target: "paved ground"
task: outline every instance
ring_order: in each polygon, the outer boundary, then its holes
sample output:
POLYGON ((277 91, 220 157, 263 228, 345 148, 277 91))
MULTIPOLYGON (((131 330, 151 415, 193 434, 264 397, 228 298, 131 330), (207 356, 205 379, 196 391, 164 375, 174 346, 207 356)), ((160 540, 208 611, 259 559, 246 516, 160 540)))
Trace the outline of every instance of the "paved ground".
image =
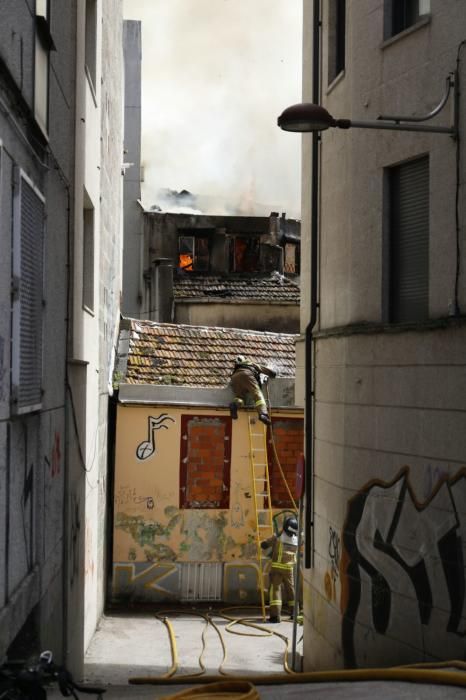
MULTIPOLYGON (((101 684, 106 687, 105 700, 156 699, 198 686, 203 676, 181 684, 133 685, 127 684, 130 678, 150 676, 160 678, 176 667, 175 679, 181 675, 198 674, 204 667, 206 676, 218 675, 219 680, 236 676, 247 676, 257 689, 261 700, 280 700, 284 697, 290 700, 299 700, 311 697, 329 700, 375 700, 442 700, 446 699, 462 700, 466 697, 465 688, 450 686, 389 681, 294 683, 271 685, 261 684, 265 674, 280 674, 284 672, 285 650, 289 650, 288 663, 291 667, 291 651, 294 627, 290 621, 284 621, 278 625, 263 624, 261 619, 255 620, 265 631, 234 625, 231 629, 242 634, 234 634, 227 629, 230 622, 211 612, 211 618, 216 628, 201 616, 190 614, 193 610, 186 609, 166 616, 171 625, 174 642, 174 654, 171 650, 170 634, 165 624, 152 613, 130 613, 105 615, 88 650, 85 673, 87 682, 101 684), (219 666, 226 673, 226 677, 219 674, 219 666)), ((297 663, 300 659, 302 627, 297 627, 297 663)), ((48 695, 54 700, 60 696, 54 692, 48 695)))

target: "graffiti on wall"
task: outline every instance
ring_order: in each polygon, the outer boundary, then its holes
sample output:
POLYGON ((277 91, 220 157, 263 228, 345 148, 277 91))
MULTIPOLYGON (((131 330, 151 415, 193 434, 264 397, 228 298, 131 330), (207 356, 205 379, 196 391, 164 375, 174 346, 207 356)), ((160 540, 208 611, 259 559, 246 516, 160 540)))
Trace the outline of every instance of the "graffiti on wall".
POLYGON ((153 416, 148 416, 147 439, 138 444, 136 450, 136 457, 139 461, 143 461, 154 455, 156 451, 155 436, 156 431, 162 429, 168 429, 167 423, 170 422, 175 423, 174 419, 164 412, 157 417, 153 416))
POLYGON ((340 534, 330 525, 329 530, 328 552, 330 565, 329 570, 325 572, 324 584, 326 595, 328 600, 336 600, 336 585, 339 577, 340 555, 340 534))
POLYGON ((409 467, 404 467, 392 482, 371 481, 349 502, 343 536, 341 605, 343 614, 342 639, 346 667, 358 667, 364 660, 367 635, 371 637, 372 655, 383 657, 384 650, 400 640, 425 656, 463 658, 466 630, 466 589, 465 566, 466 544, 466 469, 462 469, 452 477, 444 476, 438 480, 428 498, 422 503, 418 502, 410 480, 409 467))
POLYGON ((138 495, 135 487, 132 487, 128 485, 121 485, 117 490, 115 494, 115 504, 118 506, 125 506, 131 504, 139 505, 144 504, 147 510, 153 510, 155 506, 155 498, 151 495, 138 495))
MULTIPOLYGON (((120 601, 132 599, 148 602, 160 602, 179 601, 182 596, 183 567, 190 565, 171 562, 140 563, 132 562, 119 562, 114 564, 113 569, 112 594, 114 599, 120 601)), ((222 583, 223 593, 222 597, 226 602, 252 605, 258 603, 258 592, 259 578, 257 564, 250 562, 225 563, 222 583)))

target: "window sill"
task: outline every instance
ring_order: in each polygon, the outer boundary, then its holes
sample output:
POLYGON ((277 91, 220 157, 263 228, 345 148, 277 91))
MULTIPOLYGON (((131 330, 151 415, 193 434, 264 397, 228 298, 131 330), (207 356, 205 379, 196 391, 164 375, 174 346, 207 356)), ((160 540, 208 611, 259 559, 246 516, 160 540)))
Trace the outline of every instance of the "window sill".
POLYGON ((85 72, 90 90, 94 105, 97 108, 98 105, 97 102, 96 88, 92 79, 90 71, 87 65, 85 65, 85 72))
POLYGON ((95 317, 95 313, 94 310, 84 304, 83 305, 82 307, 84 311, 90 315, 90 316, 95 317))
POLYGON ((380 48, 383 50, 388 47, 409 35, 430 24, 431 22, 431 13, 421 18, 414 24, 400 32, 388 38, 381 43, 380 48))
POLYGON ((327 87, 326 91, 326 95, 329 95, 340 82, 344 79, 345 75, 345 70, 343 69, 329 84, 327 87))

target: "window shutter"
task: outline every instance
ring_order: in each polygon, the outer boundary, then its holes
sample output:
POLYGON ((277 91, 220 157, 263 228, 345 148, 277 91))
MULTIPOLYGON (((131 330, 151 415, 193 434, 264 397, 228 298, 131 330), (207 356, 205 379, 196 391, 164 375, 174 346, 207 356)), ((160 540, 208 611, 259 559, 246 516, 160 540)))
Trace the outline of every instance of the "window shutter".
POLYGON ((20 173, 15 203, 14 248, 13 346, 12 367, 13 399, 16 412, 22 413, 38 409, 41 405, 42 383, 42 346, 43 269, 44 219, 44 199, 24 174, 20 173))
POLYGON ((429 291, 429 163, 428 156, 393 168, 391 180, 391 254, 390 267, 391 289, 391 307, 390 320, 394 322, 404 322, 424 320, 428 317, 429 291))

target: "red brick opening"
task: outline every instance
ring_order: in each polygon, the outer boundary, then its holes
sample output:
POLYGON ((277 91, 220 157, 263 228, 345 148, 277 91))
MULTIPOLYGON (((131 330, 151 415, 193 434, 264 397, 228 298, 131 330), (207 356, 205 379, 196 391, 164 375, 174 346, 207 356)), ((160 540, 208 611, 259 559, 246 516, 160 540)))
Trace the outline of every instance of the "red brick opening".
POLYGON ((230 473, 231 457, 231 418, 227 417, 182 415, 181 420, 180 472, 180 508, 229 508, 230 473))
MULTIPOLYGON (((272 425, 276 451, 289 488, 295 499, 297 463, 299 456, 304 451, 304 419, 291 418, 283 419, 272 419, 272 425)), ((271 442, 270 430, 269 429, 267 443, 272 507, 283 508, 289 508, 293 507, 274 455, 271 442)))

